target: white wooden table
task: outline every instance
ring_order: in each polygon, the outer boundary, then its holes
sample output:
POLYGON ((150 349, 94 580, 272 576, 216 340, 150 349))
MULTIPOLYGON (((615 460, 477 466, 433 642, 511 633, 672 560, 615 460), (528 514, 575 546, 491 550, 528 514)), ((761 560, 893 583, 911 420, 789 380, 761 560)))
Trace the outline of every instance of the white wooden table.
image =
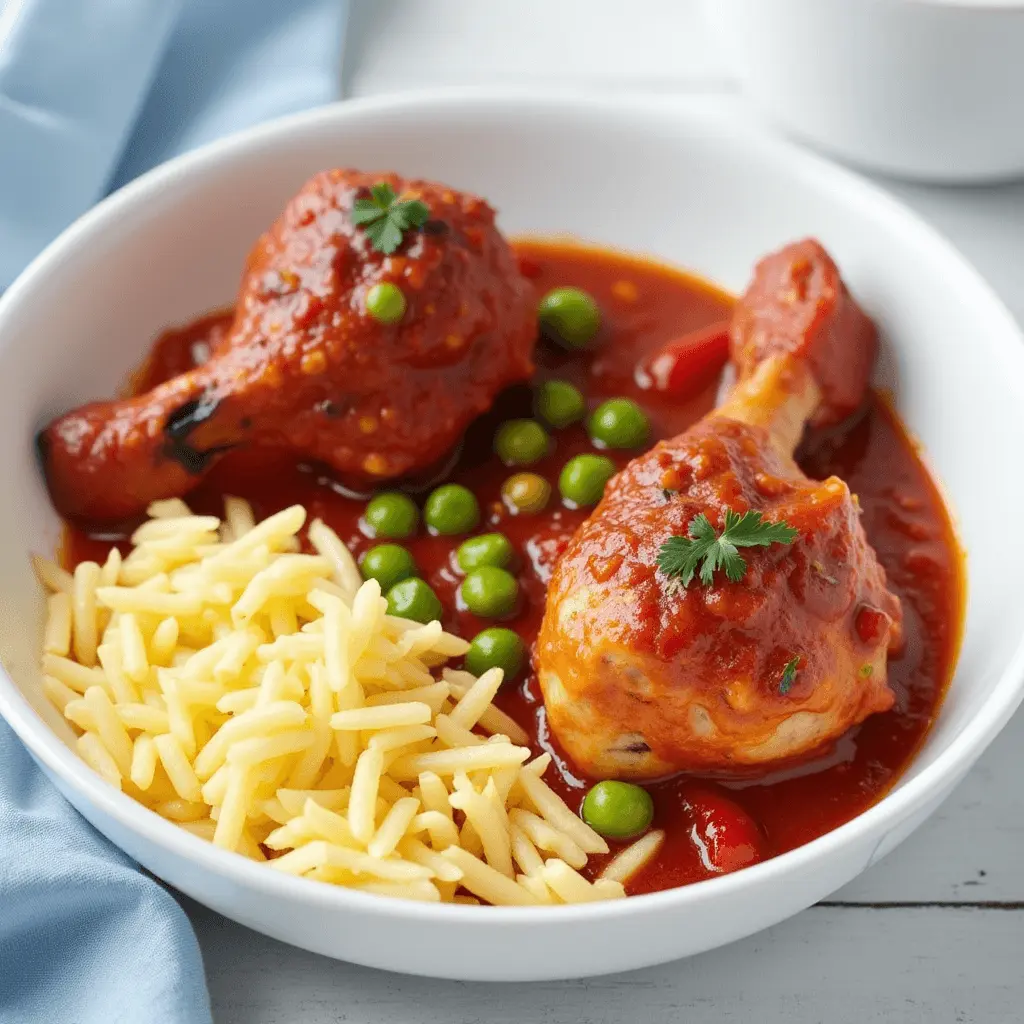
MULTIPOLYGON (((1024 752, 1024 717, 1019 714, 943 808, 896 852, 830 900, 765 933, 693 959, 627 975, 564 983, 494 986, 405 978, 334 962, 267 939, 190 903, 186 906, 202 942, 217 1024, 574 1024, 746 1022, 824 1024, 1011 1022, 1024 1020, 1024 752)), ((355 0, 344 62, 346 96, 443 85, 511 84, 642 92, 659 104, 710 104, 724 117, 747 117, 720 66, 691 0, 519 0, 512 4, 481 0, 355 0)), ((992 283, 1019 319, 1024 320, 1024 183, 997 188, 950 190, 894 184, 888 186, 950 237, 992 283)))

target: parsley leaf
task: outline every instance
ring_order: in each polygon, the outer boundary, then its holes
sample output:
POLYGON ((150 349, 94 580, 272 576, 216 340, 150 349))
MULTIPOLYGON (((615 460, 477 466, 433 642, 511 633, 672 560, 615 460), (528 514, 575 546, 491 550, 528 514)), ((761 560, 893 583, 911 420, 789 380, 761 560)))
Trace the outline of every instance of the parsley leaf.
POLYGON ((401 243, 403 235, 402 229, 388 217, 384 217, 366 225, 366 234, 374 248, 378 251, 385 254, 391 254, 398 248, 401 243))
POLYGON ((357 199, 352 207, 352 224, 364 227, 367 236, 376 250, 388 256, 400 246, 405 231, 422 226, 429 217, 429 208, 420 200, 398 200, 392 187, 387 182, 379 182, 370 187, 371 198, 357 199))
POLYGON ((371 200, 365 199, 360 199, 355 201, 352 212, 352 220, 355 225, 359 226, 371 223, 383 218, 386 214, 378 205, 371 200))
POLYGON ((784 666, 778 691, 782 695, 787 695, 796 679, 799 663, 799 655, 791 659, 784 666))
POLYGON ((373 185, 370 190, 374 203, 383 209, 387 209, 390 205, 396 199, 396 195, 391 185, 386 182, 378 182, 373 185))
POLYGON ((692 580, 702 559, 709 559, 713 570, 718 564, 712 549, 717 540, 714 529, 704 513, 700 513, 691 522, 688 529, 689 537, 672 536, 662 544, 658 556, 658 566, 666 576, 679 579, 687 587, 692 580))
POLYGON ((730 509, 725 510, 725 526, 721 535, 717 535, 714 527, 704 513, 698 514, 689 524, 687 537, 672 536, 661 546, 658 556, 658 566, 665 575, 679 579, 684 587, 689 585, 698 571, 701 582, 706 586, 712 585, 715 571, 723 568, 729 581, 738 582, 746 575, 747 564, 737 549, 743 547, 767 547, 775 543, 791 544, 799 533, 784 522, 774 523, 764 521, 759 511, 749 510, 741 515, 730 509))

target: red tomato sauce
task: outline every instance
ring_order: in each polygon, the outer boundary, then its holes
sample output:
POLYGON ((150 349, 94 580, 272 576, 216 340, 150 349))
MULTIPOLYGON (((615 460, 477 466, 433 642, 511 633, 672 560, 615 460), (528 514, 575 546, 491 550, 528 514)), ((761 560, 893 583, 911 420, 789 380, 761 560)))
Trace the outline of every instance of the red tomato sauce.
MULTIPOLYGON (((818 759, 771 774, 709 781, 679 776, 649 785, 655 804, 654 826, 668 833, 660 853, 627 887, 631 893, 656 891, 702 879, 797 847, 850 820, 884 795, 911 760, 936 715, 955 663, 963 612, 962 556, 939 493, 900 422, 883 399, 873 395, 860 413, 841 429, 808 435, 798 456, 802 468, 813 477, 841 476, 860 498, 867 533, 903 603, 906 640, 902 653, 889 661, 889 681, 897 696, 893 711, 871 717, 818 759)), ((681 432, 713 406, 718 382, 710 381, 683 402, 638 387, 635 367, 681 334, 727 319, 734 300, 707 282, 657 263, 609 251, 541 241, 521 241, 516 247, 524 270, 540 291, 571 284, 592 293, 604 317, 598 338, 587 352, 566 352, 541 342, 537 347, 535 380, 568 379, 582 389, 591 408, 606 398, 625 395, 639 402, 652 420, 652 442, 681 432)), ((570 456, 593 449, 581 424, 554 433, 552 452, 530 470, 550 479, 554 496, 545 511, 535 515, 512 515, 501 501, 501 483, 512 473, 491 452, 495 429, 508 418, 531 415, 531 389, 522 386, 503 393, 492 412, 472 425, 449 470, 425 485, 424 492, 441 479, 464 483, 477 494, 484 516, 478 532, 501 530, 519 551, 520 608, 508 624, 532 644, 543 614, 546 579, 555 560, 587 511, 562 508, 557 497, 557 474, 570 456)), ((230 453, 187 500, 195 511, 220 515, 225 494, 248 498, 259 519, 297 502, 330 524, 359 558, 374 543, 361 521, 367 497, 347 493, 321 471, 265 450, 230 453)), ((551 751, 555 762, 544 777, 576 811, 593 781, 575 771, 549 732, 537 680, 532 676, 506 687, 497 701, 530 733, 535 749, 551 751)), ((431 537, 422 531, 405 543, 446 608, 445 627, 469 639, 491 623, 457 607, 456 592, 461 579, 453 559, 460 538, 431 537)), ((202 361, 210 338, 225 327, 230 313, 211 315, 162 335, 131 386, 143 390, 202 361)), ((112 540, 124 544, 128 531, 95 533, 69 528, 64 553, 67 564, 103 557, 112 540)), ((636 453, 604 452, 622 466, 636 453)), ((596 875, 606 858, 592 857, 586 872, 596 875)))

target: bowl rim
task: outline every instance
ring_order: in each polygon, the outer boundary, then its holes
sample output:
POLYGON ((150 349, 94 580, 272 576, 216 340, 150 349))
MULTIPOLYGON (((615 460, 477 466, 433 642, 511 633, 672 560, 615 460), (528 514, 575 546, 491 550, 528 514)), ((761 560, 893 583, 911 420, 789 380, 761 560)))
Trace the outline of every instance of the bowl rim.
MULTIPOLYGON (((984 704, 925 768, 850 821, 797 848, 737 872, 623 900, 552 907, 476 907, 389 899, 294 877, 216 847, 163 818, 105 782, 80 759, 41 718, 0 665, 0 713, 38 761, 80 797, 121 828, 216 877, 264 894, 323 911, 366 913, 396 921, 455 922, 486 929, 495 924, 587 923, 676 910, 725 897, 741 897, 748 891, 798 875, 807 865, 834 856, 857 839, 874 833, 877 849, 892 830, 938 799, 968 769, 1006 723, 1024 696, 1024 635, 984 704)), ((553 112, 563 118, 639 116, 667 128, 695 125, 793 169, 801 176, 832 188, 846 203, 886 214, 940 257, 952 273, 971 286, 1016 345, 1003 345, 1005 360, 1014 363, 1018 379, 1024 379, 1024 334, 993 289, 943 235, 878 185, 790 142, 755 130, 742 121, 728 122, 695 108, 664 106, 633 97, 614 97, 577 91, 530 88, 478 89, 465 87, 399 93, 333 103, 228 135, 156 167, 97 204, 54 240, 0 297, 0 334, 22 301, 55 266, 81 256, 89 236, 177 179, 199 176, 224 160, 253 157, 299 133, 321 130, 344 132, 346 123, 371 114, 421 111, 424 116, 457 112, 501 111, 536 117, 553 112)))

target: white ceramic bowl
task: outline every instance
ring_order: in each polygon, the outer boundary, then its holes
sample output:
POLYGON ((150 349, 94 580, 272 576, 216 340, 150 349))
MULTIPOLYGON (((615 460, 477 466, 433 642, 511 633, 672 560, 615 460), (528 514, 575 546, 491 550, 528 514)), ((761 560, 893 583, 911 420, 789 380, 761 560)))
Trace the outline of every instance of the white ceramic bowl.
POLYGON ((1023 545, 1000 542, 996 525, 1024 508, 1024 477, 1005 461, 1012 452, 1002 439, 1024 437, 1024 345, 1015 324, 985 284, 951 247, 897 203, 864 182, 784 143, 749 137, 714 121, 623 104, 537 97, 451 94, 350 103, 291 118, 227 140, 160 168, 100 205, 56 241, 0 300, 0 471, 10 497, 0 505, 0 652, 7 673, 0 680, 0 709, 62 792, 93 824, 158 877, 235 920, 310 950, 370 966, 457 979, 559 979, 639 967, 706 950, 777 922, 832 892, 894 847, 938 805, 990 742, 1021 699, 1024 659, 1023 545), (887 797, 854 821, 793 852, 741 872, 675 890, 611 903, 559 908, 501 909, 427 905, 379 898, 285 876, 204 843, 108 787, 69 750, 70 731, 42 697, 37 662, 43 604, 27 556, 54 548, 60 533, 34 462, 33 433, 49 416, 85 399, 111 393, 159 330, 231 299, 249 245, 308 174, 342 164, 439 178, 493 199, 509 232, 569 232, 688 265, 732 288, 742 287, 756 258, 787 240, 813 232, 832 250, 856 294, 879 323, 887 343, 880 373, 949 493, 970 557, 970 605, 959 670, 937 724, 907 774, 887 797))
POLYGON ((706 17, 718 35, 722 54, 756 106, 787 131, 845 160, 892 175, 939 182, 971 182, 1024 177, 1024 0, 703 0, 706 17))

